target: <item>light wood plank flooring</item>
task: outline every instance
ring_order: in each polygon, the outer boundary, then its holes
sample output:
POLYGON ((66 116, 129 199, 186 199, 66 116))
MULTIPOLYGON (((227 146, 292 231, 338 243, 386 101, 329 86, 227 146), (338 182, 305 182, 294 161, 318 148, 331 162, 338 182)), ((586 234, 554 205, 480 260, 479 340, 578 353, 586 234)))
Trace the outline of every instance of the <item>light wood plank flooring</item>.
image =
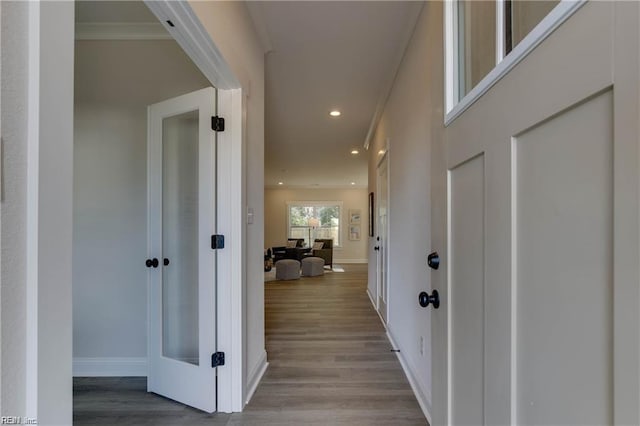
POLYGON ((321 277, 312 277, 291 281, 273 281, 265 284, 266 344, 270 365, 257 391, 243 413, 208 415, 180 404, 146 392, 146 378, 75 378, 74 383, 74 425, 114 424, 123 425, 381 425, 423 425, 427 424, 380 322, 366 294, 366 265, 344 265, 345 272, 330 272, 321 277))

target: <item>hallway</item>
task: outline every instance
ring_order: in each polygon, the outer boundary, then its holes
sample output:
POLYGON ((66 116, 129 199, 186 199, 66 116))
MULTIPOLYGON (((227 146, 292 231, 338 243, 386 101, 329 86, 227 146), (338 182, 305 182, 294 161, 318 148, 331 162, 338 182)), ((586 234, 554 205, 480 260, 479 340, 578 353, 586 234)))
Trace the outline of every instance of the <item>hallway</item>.
POLYGON ((345 272, 330 272, 321 277, 304 278, 288 282, 272 281, 265 284, 265 304, 267 351, 269 355, 269 367, 255 394, 243 413, 209 415, 146 392, 146 380, 142 378, 75 378, 74 383, 74 425, 116 424, 123 425, 320 425, 425 425, 426 421, 387 338, 383 327, 366 294, 366 265, 344 265, 345 272))

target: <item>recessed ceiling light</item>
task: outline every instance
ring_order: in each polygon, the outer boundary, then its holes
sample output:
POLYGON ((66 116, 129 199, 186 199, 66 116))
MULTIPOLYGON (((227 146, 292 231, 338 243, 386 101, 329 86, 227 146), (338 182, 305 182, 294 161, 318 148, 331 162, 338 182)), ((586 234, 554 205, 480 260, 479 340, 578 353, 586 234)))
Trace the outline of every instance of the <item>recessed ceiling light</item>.
POLYGON ((360 153, 359 152, 357 149, 353 149, 351 152, 351 154, 355 155, 360 153))
POLYGON ((278 185, 283 185, 283 183, 284 182, 280 181, 279 180, 278 185))
POLYGON ((330 111, 329 115, 333 117, 337 117, 341 115, 341 112, 337 110, 334 110, 330 111))
POLYGON ((355 182, 351 182, 351 185, 355 185, 357 183, 355 182))

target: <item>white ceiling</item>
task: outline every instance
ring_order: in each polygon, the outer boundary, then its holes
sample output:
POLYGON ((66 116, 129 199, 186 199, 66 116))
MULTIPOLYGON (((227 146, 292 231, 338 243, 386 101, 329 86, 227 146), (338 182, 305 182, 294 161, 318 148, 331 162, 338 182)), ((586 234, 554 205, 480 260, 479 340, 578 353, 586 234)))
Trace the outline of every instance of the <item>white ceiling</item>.
MULTIPOLYGON (((265 187, 278 187, 278 182, 283 182, 285 187, 337 188, 338 187, 367 187, 367 155, 364 144, 372 123, 376 121, 387 96, 423 3, 402 1, 257 1, 246 3, 266 50, 265 151, 265 187), (338 109, 343 113, 338 119, 327 115, 331 109, 338 109), (351 149, 359 149, 359 155, 351 155, 351 149)), ((157 23, 157 19, 141 1, 93 1, 76 1, 76 21, 85 25, 157 23)))
POLYGON ((359 187, 366 187, 368 163, 366 151, 363 146, 376 111, 384 103, 422 6, 422 2, 338 1, 294 1, 268 2, 248 2, 249 9, 268 53, 266 57, 265 150, 265 187, 277 187, 280 180, 287 187, 350 187, 352 181, 359 187), (338 109, 343 113, 338 119, 327 115, 331 109, 338 109), (361 153, 354 156, 349 152, 357 148, 361 153))

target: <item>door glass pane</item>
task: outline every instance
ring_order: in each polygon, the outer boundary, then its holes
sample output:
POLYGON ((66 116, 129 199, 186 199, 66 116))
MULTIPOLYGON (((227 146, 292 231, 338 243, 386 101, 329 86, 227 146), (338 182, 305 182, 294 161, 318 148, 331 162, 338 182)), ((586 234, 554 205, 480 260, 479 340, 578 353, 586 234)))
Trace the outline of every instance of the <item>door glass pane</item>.
POLYGON ((470 0, 458 2, 458 49, 459 85, 459 95, 460 99, 475 87, 496 65, 496 3, 492 1, 470 0))
POLYGON ((163 189, 162 214, 162 245, 164 258, 169 260, 169 264, 162 266, 162 326, 163 356, 197 365, 199 363, 198 265, 198 111, 192 111, 163 119, 162 150, 163 189))
POLYGON ((505 3, 505 8, 506 29, 505 34, 507 39, 505 45, 507 54, 525 38, 533 29, 559 2, 559 0, 545 0, 541 1, 521 0, 512 0, 505 3))

